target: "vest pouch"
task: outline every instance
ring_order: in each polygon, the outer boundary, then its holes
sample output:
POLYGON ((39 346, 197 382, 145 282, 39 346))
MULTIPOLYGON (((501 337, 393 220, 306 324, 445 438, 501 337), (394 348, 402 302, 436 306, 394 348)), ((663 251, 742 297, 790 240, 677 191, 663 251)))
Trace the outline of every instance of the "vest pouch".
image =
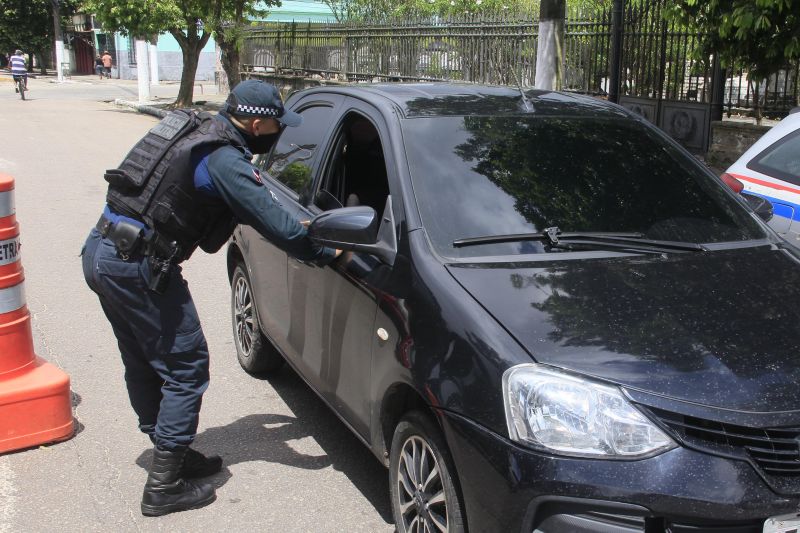
POLYGON ((152 219, 156 222, 162 224, 166 224, 170 219, 172 214, 172 210, 170 206, 166 204, 158 202, 160 203, 156 203, 152 209, 152 219))
POLYGON ((238 222, 235 218, 229 215, 224 215, 217 218, 208 232, 199 243, 199 247, 205 252, 211 254, 216 253, 229 240, 235 229, 238 222))
POLYGON ((112 186, 120 190, 131 191, 141 188, 144 182, 144 176, 140 175, 138 181, 126 171, 121 169, 108 169, 104 175, 104 179, 112 186))
POLYGON ((207 222, 205 214, 202 210, 197 210, 195 199, 179 186, 172 185, 163 193, 163 199, 155 204, 152 211, 154 220, 172 227, 182 228, 180 232, 188 232, 194 235, 193 241, 200 236, 200 233, 207 222))

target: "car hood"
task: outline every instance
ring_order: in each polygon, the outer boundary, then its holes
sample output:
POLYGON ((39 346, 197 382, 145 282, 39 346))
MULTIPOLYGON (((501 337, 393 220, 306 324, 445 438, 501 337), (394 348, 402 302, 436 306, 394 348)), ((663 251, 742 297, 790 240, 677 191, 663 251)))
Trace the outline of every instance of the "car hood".
POLYGON ((528 350, 536 361, 604 379, 631 388, 694 403, 751 412, 793 411, 800 409, 800 263, 792 252, 773 246, 694 253, 525 263, 449 264, 448 269, 458 282, 528 350))

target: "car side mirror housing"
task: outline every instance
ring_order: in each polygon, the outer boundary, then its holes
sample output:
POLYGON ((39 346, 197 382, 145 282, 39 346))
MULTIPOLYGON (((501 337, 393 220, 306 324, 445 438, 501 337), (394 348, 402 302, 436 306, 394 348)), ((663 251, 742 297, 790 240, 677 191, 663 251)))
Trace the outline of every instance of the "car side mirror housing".
POLYGON ((308 229, 308 233, 311 239, 324 245, 339 248, 344 248, 348 245, 367 245, 376 243, 379 224, 378 216, 373 208, 366 206, 339 208, 326 211, 314 218, 308 229))
POLYGON ((368 253, 376 256, 388 264, 393 266, 397 251, 397 244, 391 198, 388 196, 383 217, 379 218, 374 209, 368 206, 346 207, 327 211, 314 218, 308 228, 308 234, 311 239, 319 244, 348 251, 356 251, 368 253))
POLYGON ((742 192, 741 195, 759 218, 768 223, 772 219, 774 212, 772 203, 762 197, 742 192))

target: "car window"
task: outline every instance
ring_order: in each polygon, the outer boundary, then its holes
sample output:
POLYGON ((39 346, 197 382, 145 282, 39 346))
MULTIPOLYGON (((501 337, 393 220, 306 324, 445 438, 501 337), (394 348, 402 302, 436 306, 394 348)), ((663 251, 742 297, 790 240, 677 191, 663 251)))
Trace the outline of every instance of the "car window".
POLYGON ((379 214, 383 213, 389 190, 383 145, 377 128, 367 117, 353 111, 345 117, 336 138, 331 158, 324 171, 321 186, 321 194, 317 194, 314 203, 324 211, 341 206, 370 206, 379 214))
POLYGON ((529 116, 408 118, 401 125, 415 195, 425 229, 437 250, 447 257, 539 253, 545 250, 540 242, 495 243, 455 248, 452 241, 465 238, 535 232, 554 226, 565 232, 635 232, 651 239, 703 243, 738 241, 765 238, 764 232, 748 211, 696 162, 639 121, 617 118, 533 117, 529 116))
POLYGON ((311 166, 318 147, 327 131, 327 127, 333 112, 333 108, 329 106, 313 106, 299 112, 303 117, 303 122, 300 126, 286 128, 281 135, 275 147, 263 168, 270 177, 282 183, 297 194, 302 195, 307 192, 313 179, 311 166))
POLYGON ((770 146, 753 159, 747 166, 751 169, 796 185, 800 185, 800 129, 784 137, 770 146))

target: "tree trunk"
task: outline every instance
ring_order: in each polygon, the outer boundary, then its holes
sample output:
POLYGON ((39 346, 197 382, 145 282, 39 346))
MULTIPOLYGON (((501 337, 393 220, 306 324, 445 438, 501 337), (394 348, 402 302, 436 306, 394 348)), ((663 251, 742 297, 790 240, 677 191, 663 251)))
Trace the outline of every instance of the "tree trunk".
MULTIPOLYGON (((234 18, 232 24, 226 27, 221 19, 221 12, 217 14, 218 27, 216 31, 217 42, 222 53, 221 61, 223 69, 226 75, 229 90, 232 90, 240 81, 241 37, 241 29, 244 24, 244 14, 245 0, 237 0, 234 10, 234 18)), ((220 8, 222 4, 218 4, 220 8)))
POLYGON ((761 125, 763 119, 760 98, 760 91, 759 84, 758 80, 749 79, 748 75, 748 81, 753 89, 753 97, 754 115, 757 125, 761 125))
POLYGON ((224 43, 220 40, 218 43, 222 52, 222 66, 227 78, 229 90, 232 90, 240 81, 240 52, 235 43, 224 43))
POLYGON ((193 21, 187 21, 188 25, 186 34, 178 30, 171 30, 170 32, 181 47, 183 60, 183 66, 179 91, 175 104, 176 107, 191 107, 193 99, 193 91, 196 72, 198 66, 200 53, 207 43, 211 34, 208 32, 203 32, 202 36, 198 36, 196 27, 193 21))
POLYGON ((199 60, 199 51, 196 46, 190 46, 186 48, 182 47, 183 67, 181 77, 181 81, 178 95, 175 103, 177 107, 182 108, 190 107, 192 104, 194 83, 199 60))
POLYGON ((38 62, 41 75, 47 75, 47 64, 50 62, 45 60, 51 51, 49 47, 45 47, 39 51, 37 55, 38 57, 38 62))
POLYGON ((558 91, 562 89, 564 73, 564 45, 566 6, 566 0, 542 0, 539 27, 537 50, 536 69, 534 83, 537 88, 550 91, 558 91))

